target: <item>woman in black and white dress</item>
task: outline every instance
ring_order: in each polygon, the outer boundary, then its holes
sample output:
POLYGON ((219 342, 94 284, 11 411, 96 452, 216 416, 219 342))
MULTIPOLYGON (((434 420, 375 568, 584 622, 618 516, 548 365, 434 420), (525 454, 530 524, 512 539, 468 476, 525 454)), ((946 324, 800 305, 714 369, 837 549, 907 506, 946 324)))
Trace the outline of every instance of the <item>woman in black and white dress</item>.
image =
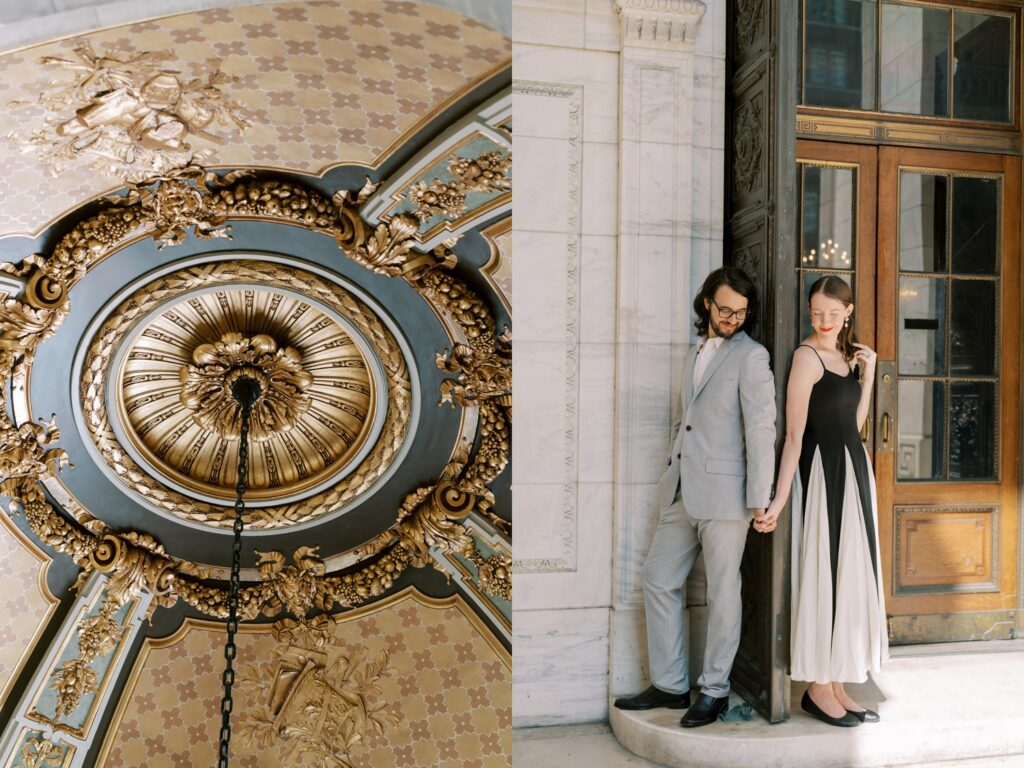
POLYGON ((856 340, 851 321, 853 307, 851 287, 838 276, 827 276, 815 282, 810 291, 810 316, 813 332, 794 352, 787 389, 787 429, 775 499, 754 527, 761 532, 773 531, 792 488, 793 494, 793 581, 791 655, 791 678, 810 682, 802 702, 802 709, 833 726, 852 726, 879 720, 877 714, 860 706, 846 693, 842 684, 865 682, 868 671, 878 671, 888 649, 879 556, 876 495, 871 465, 859 434, 868 413, 876 361, 876 353, 856 340))

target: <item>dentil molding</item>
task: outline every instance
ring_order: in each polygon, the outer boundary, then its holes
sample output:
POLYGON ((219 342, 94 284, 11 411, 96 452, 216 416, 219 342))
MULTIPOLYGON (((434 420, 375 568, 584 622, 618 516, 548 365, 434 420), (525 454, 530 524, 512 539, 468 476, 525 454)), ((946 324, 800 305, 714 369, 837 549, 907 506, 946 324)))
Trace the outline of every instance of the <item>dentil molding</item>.
POLYGON ((706 11, 706 5, 698 0, 615 0, 615 6, 620 15, 622 26, 622 46, 692 50, 697 26, 706 11))

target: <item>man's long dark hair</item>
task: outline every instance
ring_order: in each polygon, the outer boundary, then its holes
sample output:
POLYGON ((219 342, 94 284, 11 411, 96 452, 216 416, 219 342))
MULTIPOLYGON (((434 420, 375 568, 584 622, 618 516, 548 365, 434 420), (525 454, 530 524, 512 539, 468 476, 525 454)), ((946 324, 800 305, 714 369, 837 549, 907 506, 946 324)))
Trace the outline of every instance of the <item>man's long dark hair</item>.
POLYGON ((713 300, 718 288, 725 285, 748 299, 746 319, 740 329, 749 332, 754 325, 757 309, 757 290, 747 274, 741 269, 734 267, 722 267, 709 274, 694 300, 693 306, 697 317, 695 327, 699 335, 707 337, 710 317, 710 311, 705 306, 704 299, 713 300))

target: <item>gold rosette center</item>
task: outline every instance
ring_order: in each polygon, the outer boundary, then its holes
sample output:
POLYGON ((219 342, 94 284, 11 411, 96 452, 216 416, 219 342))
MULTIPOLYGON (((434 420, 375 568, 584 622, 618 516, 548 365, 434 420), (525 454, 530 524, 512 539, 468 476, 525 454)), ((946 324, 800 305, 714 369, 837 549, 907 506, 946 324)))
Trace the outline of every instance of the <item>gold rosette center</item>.
POLYGON ((141 461, 188 496, 228 501, 232 496, 241 422, 239 405, 232 395, 232 383, 241 376, 250 376, 258 382, 262 391, 253 406, 250 428, 250 499, 260 503, 295 498, 333 481, 356 458, 370 435, 378 395, 366 354, 338 315, 293 293, 257 286, 235 286, 184 295, 148 317, 127 345, 114 389, 125 435, 141 461))
POLYGON ((196 423, 223 438, 233 440, 239 437, 241 418, 240 405, 232 394, 232 386, 237 379, 248 376, 259 383, 261 391, 252 408, 249 438, 255 442, 264 442, 276 435, 294 429, 302 415, 309 411, 312 401, 307 391, 314 382, 314 376, 302 367, 302 355, 294 347, 282 347, 268 334, 259 334, 251 338, 237 332, 228 332, 214 343, 201 344, 192 354, 192 364, 180 367, 181 390, 180 403, 190 410, 196 423))

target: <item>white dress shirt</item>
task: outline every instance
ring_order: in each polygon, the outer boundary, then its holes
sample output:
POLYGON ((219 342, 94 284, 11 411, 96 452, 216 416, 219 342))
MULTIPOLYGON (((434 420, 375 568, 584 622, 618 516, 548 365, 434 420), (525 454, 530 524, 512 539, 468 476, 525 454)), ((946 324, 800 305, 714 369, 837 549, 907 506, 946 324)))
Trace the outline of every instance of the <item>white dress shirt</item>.
POLYGON ((695 390, 700 384, 707 368, 719 349, 724 339, 721 337, 717 336, 709 339, 702 340, 700 349, 698 351, 694 366, 693 382, 693 386, 695 390))

